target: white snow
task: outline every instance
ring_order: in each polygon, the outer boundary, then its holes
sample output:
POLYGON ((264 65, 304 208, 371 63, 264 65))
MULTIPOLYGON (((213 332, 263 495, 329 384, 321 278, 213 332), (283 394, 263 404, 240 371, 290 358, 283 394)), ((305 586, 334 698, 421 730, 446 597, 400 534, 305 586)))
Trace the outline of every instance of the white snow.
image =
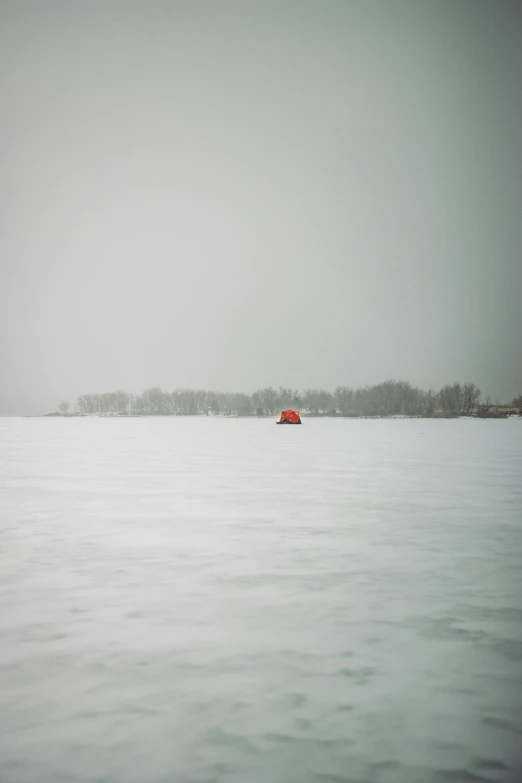
POLYGON ((306 419, 302 427, 277 427, 272 420, 201 418, 85 418, 0 419, 0 778, 3 783, 95 783, 250 781, 262 783, 308 783, 312 781, 384 781, 421 783, 445 780, 506 780, 521 768, 522 726, 522 420, 374 420, 306 419))

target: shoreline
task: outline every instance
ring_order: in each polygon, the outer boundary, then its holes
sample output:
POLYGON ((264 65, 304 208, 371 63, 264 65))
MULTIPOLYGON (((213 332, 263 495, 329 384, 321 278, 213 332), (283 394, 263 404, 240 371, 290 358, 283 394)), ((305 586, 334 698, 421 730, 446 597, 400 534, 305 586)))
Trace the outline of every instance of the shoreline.
MULTIPOLYGON (((272 419, 272 415, 256 415, 188 413, 95 413, 91 414, 77 413, 68 414, 58 413, 49 413, 25 416, 22 418, 101 418, 122 419, 145 418, 202 418, 225 419, 272 419)), ((522 418, 522 412, 503 412, 489 413, 485 415, 472 414, 468 415, 447 415, 443 414, 427 415, 418 415, 396 414, 385 415, 377 414, 373 415, 343 414, 315 414, 301 413, 301 419, 352 419, 399 420, 410 419, 433 420, 470 419, 482 420, 486 419, 503 420, 511 418, 522 418)), ((274 421, 277 414, 274 414, 274 421)))

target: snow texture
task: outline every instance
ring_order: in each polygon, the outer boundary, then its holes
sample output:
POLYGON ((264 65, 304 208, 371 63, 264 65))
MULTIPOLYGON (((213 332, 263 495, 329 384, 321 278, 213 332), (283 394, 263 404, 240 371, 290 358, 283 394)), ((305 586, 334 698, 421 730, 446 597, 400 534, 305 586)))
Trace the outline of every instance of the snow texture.
POLYGON ((272 420, 177 418, 127 419, 0 419, 0 779, 1 783, 194 783, 240 781, 261 783, 520 781, 522 732, 522 421, 305 419, 303 427, 277 427, 272 420))

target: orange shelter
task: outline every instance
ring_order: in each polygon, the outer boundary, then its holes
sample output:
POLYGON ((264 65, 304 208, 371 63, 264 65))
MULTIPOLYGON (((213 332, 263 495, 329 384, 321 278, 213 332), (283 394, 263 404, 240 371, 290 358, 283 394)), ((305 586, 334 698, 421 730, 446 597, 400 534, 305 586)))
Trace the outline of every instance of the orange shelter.
POLYGON ((294 410, 286 410, 281 412, 280 420, 276 423, 281 424, 301 424, 300 416, 298 412, 294 410))

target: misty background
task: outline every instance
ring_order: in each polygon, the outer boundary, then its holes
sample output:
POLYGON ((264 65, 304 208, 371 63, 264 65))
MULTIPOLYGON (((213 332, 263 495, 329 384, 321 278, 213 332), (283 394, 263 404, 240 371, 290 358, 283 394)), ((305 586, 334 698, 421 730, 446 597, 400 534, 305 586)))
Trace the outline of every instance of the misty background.
POLYGON ((187 0, 183 2, 26 2, 0 2, 1 157, 0 198, 0 414, 20 414, 53 411, 60 400, 110 389, 183 386, 250 392, 261 386, 287 384, 298 388, 372 384, 389 377, 404 378, 427 390, 458 379, 475 381, 485 394, 507 400, 522 392, 522 6, 516 2, 469 0, 433 2, 243 2, 187 0))

